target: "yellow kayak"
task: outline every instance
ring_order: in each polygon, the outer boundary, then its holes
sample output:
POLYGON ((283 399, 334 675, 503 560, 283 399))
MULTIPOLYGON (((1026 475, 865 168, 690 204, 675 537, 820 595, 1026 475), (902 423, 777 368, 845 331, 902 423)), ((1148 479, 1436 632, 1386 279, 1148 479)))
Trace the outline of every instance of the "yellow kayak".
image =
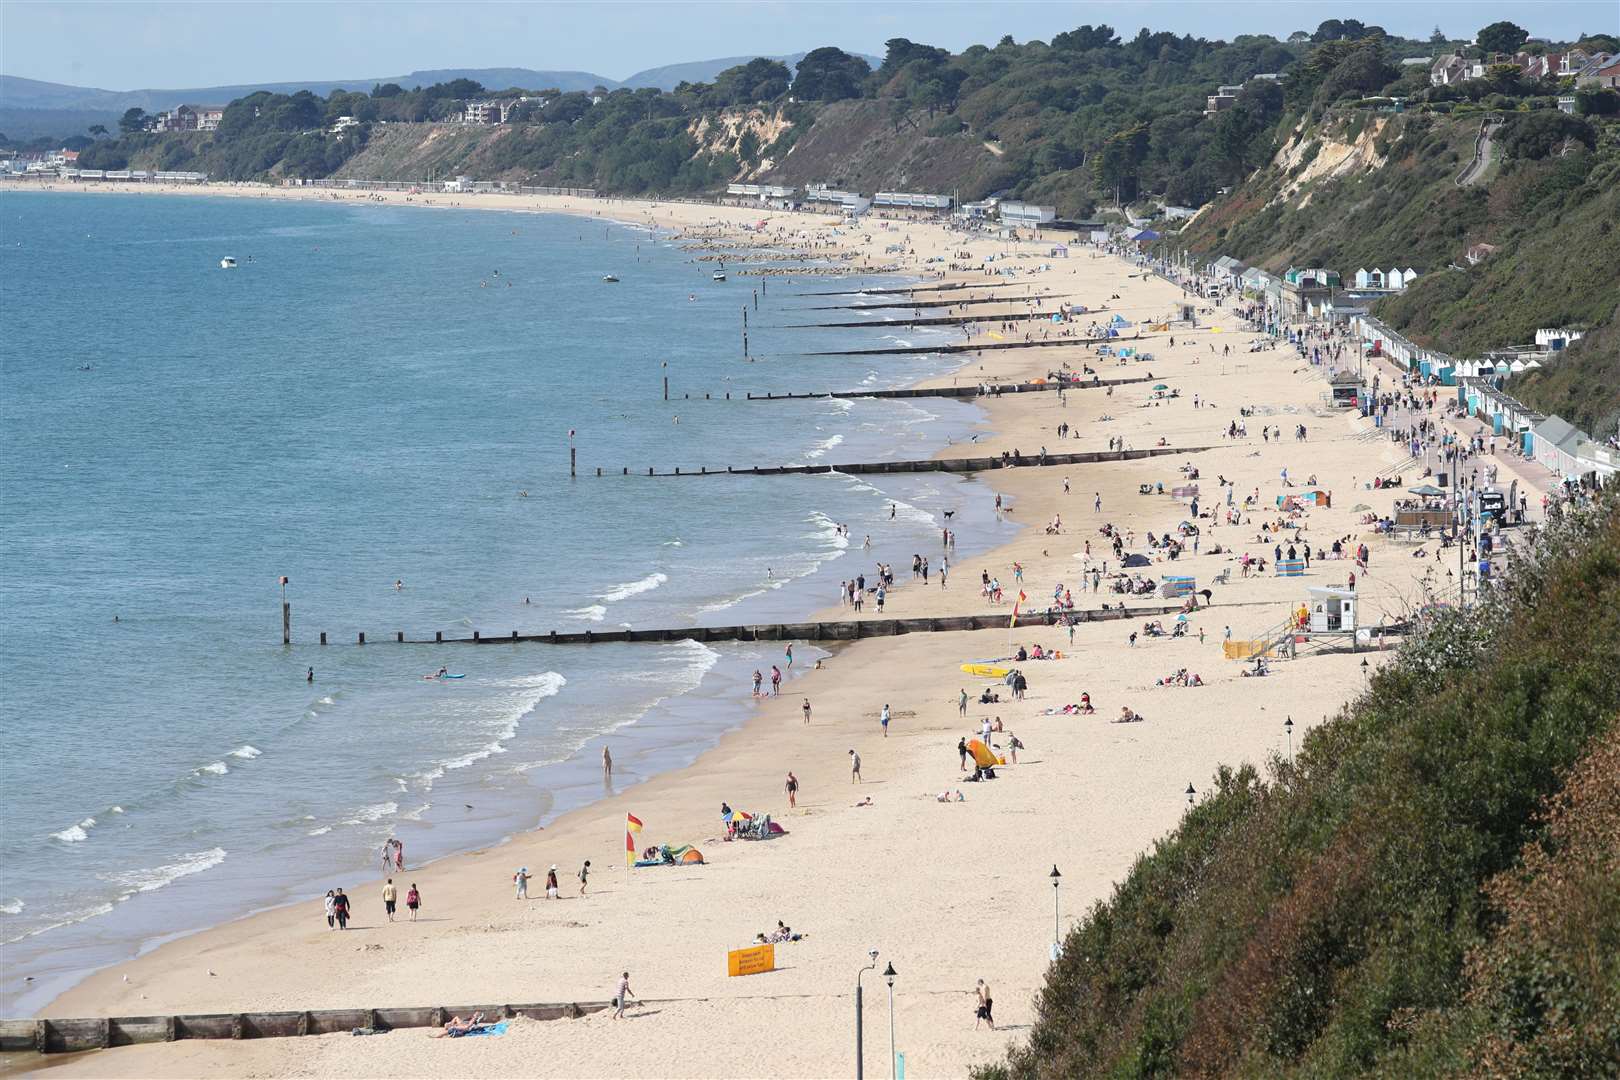
POLYGON ((989 678, 1003 678, 1010 672, 1011 668, 982 663, 965 663, 960 666, 962 671, 972 675, 989 678))

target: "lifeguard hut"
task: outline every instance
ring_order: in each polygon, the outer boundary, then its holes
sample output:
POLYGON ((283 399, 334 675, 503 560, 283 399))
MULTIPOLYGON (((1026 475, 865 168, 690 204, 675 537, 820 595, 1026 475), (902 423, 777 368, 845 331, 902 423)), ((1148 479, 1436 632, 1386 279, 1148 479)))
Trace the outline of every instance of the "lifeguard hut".
POLYGON ((1317 586, 1308 588, 1308 627, 1311 634, 1346 634, 1353 637, 1356 630, 1356 612, 1358 597, 1353 589, 1335 586, 1317 586))

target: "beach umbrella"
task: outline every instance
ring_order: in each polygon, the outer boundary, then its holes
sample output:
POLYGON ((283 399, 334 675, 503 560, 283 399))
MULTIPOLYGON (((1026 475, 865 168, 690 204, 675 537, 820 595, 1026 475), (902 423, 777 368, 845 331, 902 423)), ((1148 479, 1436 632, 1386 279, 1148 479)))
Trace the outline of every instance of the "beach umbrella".
POLYGON ((1153 390, 1166 390, 1170 388, 1166 384, 1160 383, 1154 385, 1153 390))

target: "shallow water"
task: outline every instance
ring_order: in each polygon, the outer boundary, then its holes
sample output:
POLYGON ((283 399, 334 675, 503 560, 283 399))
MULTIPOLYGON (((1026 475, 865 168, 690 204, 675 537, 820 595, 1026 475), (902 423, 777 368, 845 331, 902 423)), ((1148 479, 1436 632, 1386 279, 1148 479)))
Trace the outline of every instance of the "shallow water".
POLYGON ((838 578, 935 549, 941 508, 987 542, 997 533, 972 485, 948 476, 649 479, 607 471, 922 457, 964 432, 977 411, 954 401, 704 402, 679 396, 898 385, 949 366, 937 357, 809 357, 802 354, 880 336, 865 330, 772 330, 828 279, 772 280, 756 312, 753 277, 710 282, 710 267, 640 228, 556 216, 220 199, 103 198, 12 191, 0 196, 0 613, 13 680, 0 705, 9 751, 0 762, 0 916, 6 1014, 25 1015, 82 974, 158 939, 327 888, 373 868, 381 841, 398 835, 413 861, 489 843, 600 795, 599 746, 611 735, 620 785, 687 762, 747 716, 745 674, 779 653, 770 645, 397 646, 385 637, 776 621, 834 602, 838 578), (280 645, 279 576, 288 575, 294 645, 280 645), (740 357, 740 314, 748 303, 753 363, 740 357), (567 478, 569 429, 576 429, 580 479, 567 478), (424 682, 442 664, 467 679, 424 682), (674 401, 661 400, 666 361, 674 401))

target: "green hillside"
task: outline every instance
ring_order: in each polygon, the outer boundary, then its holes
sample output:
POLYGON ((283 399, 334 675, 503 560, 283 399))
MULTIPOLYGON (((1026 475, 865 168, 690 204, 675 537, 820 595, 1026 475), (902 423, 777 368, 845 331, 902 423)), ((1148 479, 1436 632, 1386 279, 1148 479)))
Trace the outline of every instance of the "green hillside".
POLYGON ((1106 1076, 1486 1076, 1599 1077, 1620 1075, 1620 658, 1620 498, 1566 515, 1547 528, 1509 586, 1469 615, 1443 617, 1373 679, 1368 694, 1307 736, 1294 760, 1220 770, 1213 791, 1069 934, 1038 998, 1038 1017, 1027 1039, 979 1079, 1106 1076))

